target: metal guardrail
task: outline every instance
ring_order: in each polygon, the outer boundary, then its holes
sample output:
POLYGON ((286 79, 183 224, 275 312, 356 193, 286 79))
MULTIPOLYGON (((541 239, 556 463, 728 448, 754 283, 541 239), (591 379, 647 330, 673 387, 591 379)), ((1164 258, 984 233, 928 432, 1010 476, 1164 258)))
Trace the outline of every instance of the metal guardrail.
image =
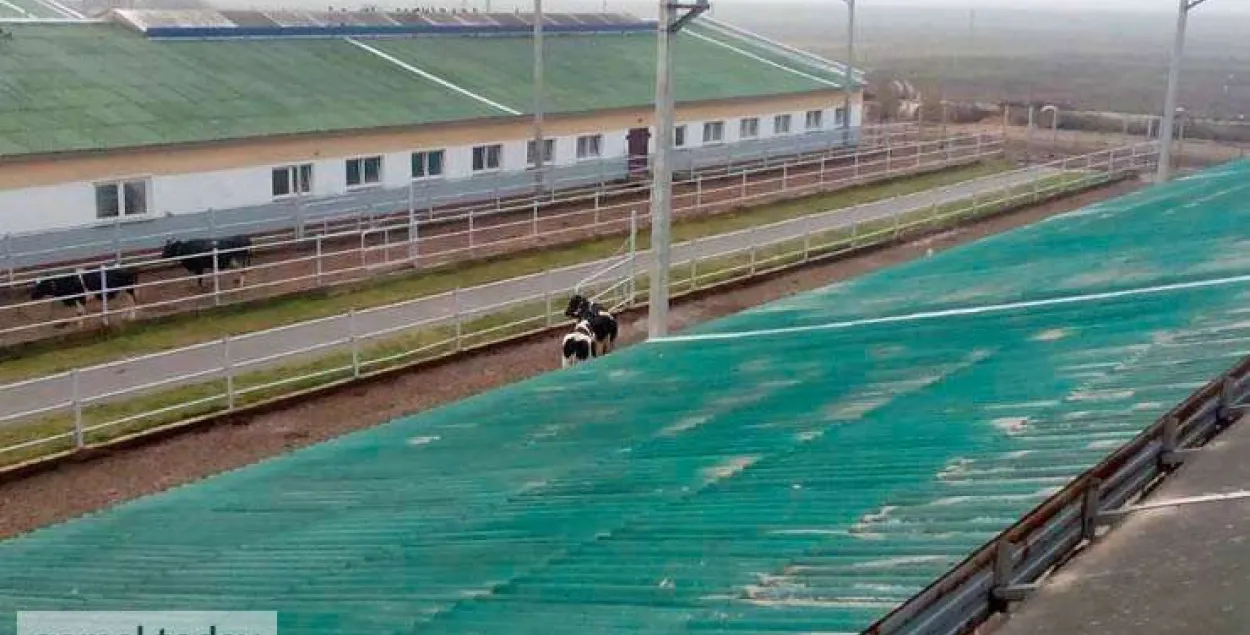
MULTIPOLYGON (((1 386, 0 433, 33 424, 39 432, 0 448, 0 455, 41 453, 36 448, 85 448, 92 434, 159 418, 191 418, 203 408, 229 412, 254 393, 267 393, 283 387, 327 383, 438 353, 459 351, 467 346, 506 339, 523 330, 545 328, 563 321, 559 297, 576 289, 600 296, 626 296, 620 304, 630 304, 647 273, 633 269, 586 284, 585 275, 603 270, 603 260, 323 318, 8 384, 1 386), (188 385, 213 384, 210 390, 195 391, 93 422, 87 408, 128 401, 188 385), (531 290, 500 302, 498 290, 503 284, 531 290), (268 352, 256 343, 263 338, 271 341, 268 352)), ((1056 170, 1034 168, 1028 180, 1005 181, 998 191, 980 190, 966 198, 893 210, 887 215, 860 215, 855 211, 892 205, 890 200, 811 215, 674 245, 673 291, 694 291, 713 284, 742 279, 871 246, 943 220, 975 216, 990 211, 1032 203, 1068 190, 1092 186, 1148 165, 1153 153, 1102 151, 1107 167, 1058 179, 1056 170)), ((636 256, 628 255, 611 260, 623 262, 636 256)))
MULTIPOLYGON (((538 203, 499 208, 486 213, 447 213, 421 219, 406 216, 355 232, 321 234, 264 243, 253 248, 254 253, 277 252, 278 258, 238 269, 220 270, 218 256, 240 250, 215 250, 207 255, 213 269, 204 274, 204 287, 198 286, 196 278, 180 270, 178 259, 148 258, 128 262, 126 266, 150 271, 174 268, 173 276, 141 281, 132 288, 139 297, 135 303, 103 300, 91 317, 107 325, 113 316, 127 317, 140 311, 160 315, 224 305, 361 280, 400 266, 429 267, 518 248, 626 230, 632 214, 647 204, 634 201, 606 204, 600 192, 559 199, 546 205, 571 205, 575 209, 540 213, 538 203), (250 284, 234 286, 232 277, 252 276, 250 284), (517 219, 485 222, 482 217, 515 215, 517 219), (446 231, 447 223, 464 223, 464 229, 446 231)), ((717 176, 707 180, 701 175, 686 184, 688 191, 675 196, 674 214, 700 213, 871 182, 998 156, 1004 150, 1000 139, 991 135, 959 135, 941 140, 896 146, 899 156, 886 148, 743 170, 740 178, 717 176), (829 161, 841 161, 847 165, 831 166, 829 161)), ((52 316, 63 298, 47 298, 0 305, 0 337, 21 341, 51 334, 51 327, 82 323, 82 318, 52 316)), ((32 281, 24 278, 10 283, 0 283, 0 292, 24 295, 32 281)), ((64 269, 27 273, 33 275, 67 274, 64 269)), ((645 223, 650 213, 639 213, 638 220, 645 223)), ((99 264, 102 273, 111 265, 99 264)))
POLYGON ((1121 515, 1116 513, 1184 460, 1187 451, 1201 445, 1217 431, 1233 422, 1250 392, 1250 356, 1178 405, 1129 443, 1069 484, 929 587, 866 630, 865 635, 962 635, 1012 603, 1026 598, 1045 574, 1064 561, 1075 549, 1095 539, 1098 528, 1114 523, 1121 515))

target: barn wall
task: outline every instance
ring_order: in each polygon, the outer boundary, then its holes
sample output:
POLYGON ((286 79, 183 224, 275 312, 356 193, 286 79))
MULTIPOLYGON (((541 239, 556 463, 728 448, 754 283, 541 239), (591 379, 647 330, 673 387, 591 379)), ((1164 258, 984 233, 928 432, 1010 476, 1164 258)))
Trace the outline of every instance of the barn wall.
MULTIPOLYGON (((96 224, 95 183, 126 178, 149 179, 149 218, 289 203, 272 197, 272 170, 277 166, 313 164, 312 191, 306 199, 367 198, 367 190, 409 189, 411 151, 442 149, 445 153, 443 181, 465 181, 469 189, 496 188, 502 174, 522 175, 526 166, 526 144, 532 133, 531 121, 525 117, 385 132, 371 131, 350 135, 258 140, 226 144, 0 163, 0 233, 16 233, 96 224), (353 157, 383 156, 382 183, 349 189, 344 161, 353 157), (476 173, 472 170, 472 147, 501 142, 505 162, 500 175, 476 173), (489 177, 496 185, 474 185, 489 177)), ((647 108, 579 116, 552 116, 545 125, 545 133, 556 140, 556 163, 564 173, 613 177, 625 167, 610 161, 626 157, 628 129, 648 125, 653 113, 647 108), (602 156, 610 164, 593 166, 576 158, 577 136, 603 133, 602 156)), ((760 142, 771 138, 773 115, 786 112, 793 116, 793 135, 802 135, 805 111, 816 109, 825 111, 824 130, 834 130, 833 110, 843 101, 839 91, 791 96, 680 105, 677 120, 688 127, 686 151, 695 152, 704 147, 701 128, 708 120, 725 122, 724 147, 739 142, 739 121, 744 117, 760 117, 760 142)), ((733 148, 706 148, 706 155, 733 157, 733 148)))

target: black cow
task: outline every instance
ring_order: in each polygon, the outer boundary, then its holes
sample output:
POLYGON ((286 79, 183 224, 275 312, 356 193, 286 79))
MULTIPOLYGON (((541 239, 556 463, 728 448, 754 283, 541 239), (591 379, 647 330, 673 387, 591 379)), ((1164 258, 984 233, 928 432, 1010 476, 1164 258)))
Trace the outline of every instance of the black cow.
MULTIPOLYGON (((178 259, 185 268, 196 277, 197 286, 203 288, 203 276, 214 271, 213 250, 217 249, 216 271, 220 272, 235 267, 246 269, 252 265, 252 241, 250 237, 241 235, 214 240, 205 239, 175 240, 167 241, 162 252, 162 259, 178 259)), ((241 287, 245 281, 245 272, 240 270, 236 285, 241 287)))
POLYGON ((102 271, 98 269, 82 270, 36 281, 31 290, 30 299, 34 301, 49 297, 59 299, 65 307, 74 307, 79 318, 78 325, 82 325, 82 318, 86 312, 88 302, 92 297, 99 298, 103 297, 112 302, 123 294, 128 295, 132 301, 127 317, 134 319, 138 302, 137 297, 138 273, 132 268, 109 268, 102 271))
POLYGON ((570 300, 565 312, 566 316, 587 323, 594 338, 593 356, 597 357, 609 353, 613 350, 619 329, 618 322, 614 316, 600 305, 580 295, 574 295, 570 300))

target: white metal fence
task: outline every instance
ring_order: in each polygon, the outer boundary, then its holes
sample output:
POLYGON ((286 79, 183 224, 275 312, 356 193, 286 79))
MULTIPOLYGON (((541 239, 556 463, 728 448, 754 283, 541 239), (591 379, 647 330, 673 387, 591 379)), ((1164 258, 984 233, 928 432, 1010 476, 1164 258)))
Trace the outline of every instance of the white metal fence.
MULTIPOLYGON (((355 377, 371 371, 548 326, 562 321, 563 300, 574 290, 586 291, 620 305, 632 303, 650 254, 629 254, 390 305, 362 310, 0 386, 0 461, 81 446, 100 439, 205 412, 230 410, 263 395, 355 377)), ((740 278, 893 239, 913 229, 971 217, 1105 181, 1114 176, 1147 168, 1156 160, 1157 144, 1146 144, 1072 158, 946 188, 783 221, 674 245, 673 290, 679 293, 729 279, 740 278)))
MULTIPOLYGON (((415 179, 405 188, 387 189, 370 188, 329 197, 296 197, 256 206, 142 219, 117 218, 92 226, 28 232, 11 232, 0 236, 0 270, 9 278, 23 269, 80 259, 88 266, 101 261, 123 261, 129 254, 148 255, 168 238, 212 238, 240 234, 296 239, 311 231, 340 232, 370 226, 400 210, 422 212, 476 208, 482 212, 509 202, 546 201, 568 190, 591 191, 609 189, 630 175, 629 165, 649 166, 650 155, 579 162, 575 165, 546 167, 540 179, 535 171, 493 172, 466 178, 415 179)), ((765 165, 778 165, 796 158, 851 151, 843 130, 677 151, 683 158, 673 168, 683 173, 732 173, 765 165)), ((914 122, 863 127, 852 131, 851 142, 862 147, 876 147, 913 141, 921 136, 921 128, 914 122)))
MULTIPOLYGON (((218 256, 231 250, 214 251, 209 254, 213 269, 200 282, 181 268, 177 260, 146 255, 123 263, 141 272, 134 305, 124 295, 111 302, 105 296, 92 310, 92 319, 104 324, 133 314, 149 317, 224 305, 359 280, 402 267, 419 268, 626 231, 633 216, 644 225, 650 217, 645 185, 634 187, 638 196, 612 200, 624 192, 574 192, 551 203, 523 202, 485 210, 446 210, 434 216, 400 215, 361 229, 270 239, 254 247, 255 264, 226 272, 217 269, 218 256)), ((673 204, 675 215, 696 215, 851 186, 1001 156, 1003 140, 995 135, 958 134, 945 139, 902 143, 878 149, 797 158, 778 165, 743 167, 740 171, 696 176, 677 184, 673 204)), ((29 299, 28 292, 34 278, 68 274, 62 269, 17 272, 13 281, 0 284, 0 294, 17 300, 0 307, 0 340, 20 341, 53 335, 55 327, 81 323, 81 318, 64 308, 60 298, 29 299)), ((111 264, 95 264, 103 275, 111 264)))

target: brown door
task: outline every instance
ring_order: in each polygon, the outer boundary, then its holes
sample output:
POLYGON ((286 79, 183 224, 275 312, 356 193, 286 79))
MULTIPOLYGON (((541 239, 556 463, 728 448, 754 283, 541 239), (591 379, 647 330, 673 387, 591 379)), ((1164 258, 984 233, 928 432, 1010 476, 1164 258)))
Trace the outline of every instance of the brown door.
POLYGON ((651 134, 648 128, 634 128, 629 131, 627 138, 627 145, 629 157, 628 168, 630 176, 646 176, 648 168, 648 151, 651 134))

